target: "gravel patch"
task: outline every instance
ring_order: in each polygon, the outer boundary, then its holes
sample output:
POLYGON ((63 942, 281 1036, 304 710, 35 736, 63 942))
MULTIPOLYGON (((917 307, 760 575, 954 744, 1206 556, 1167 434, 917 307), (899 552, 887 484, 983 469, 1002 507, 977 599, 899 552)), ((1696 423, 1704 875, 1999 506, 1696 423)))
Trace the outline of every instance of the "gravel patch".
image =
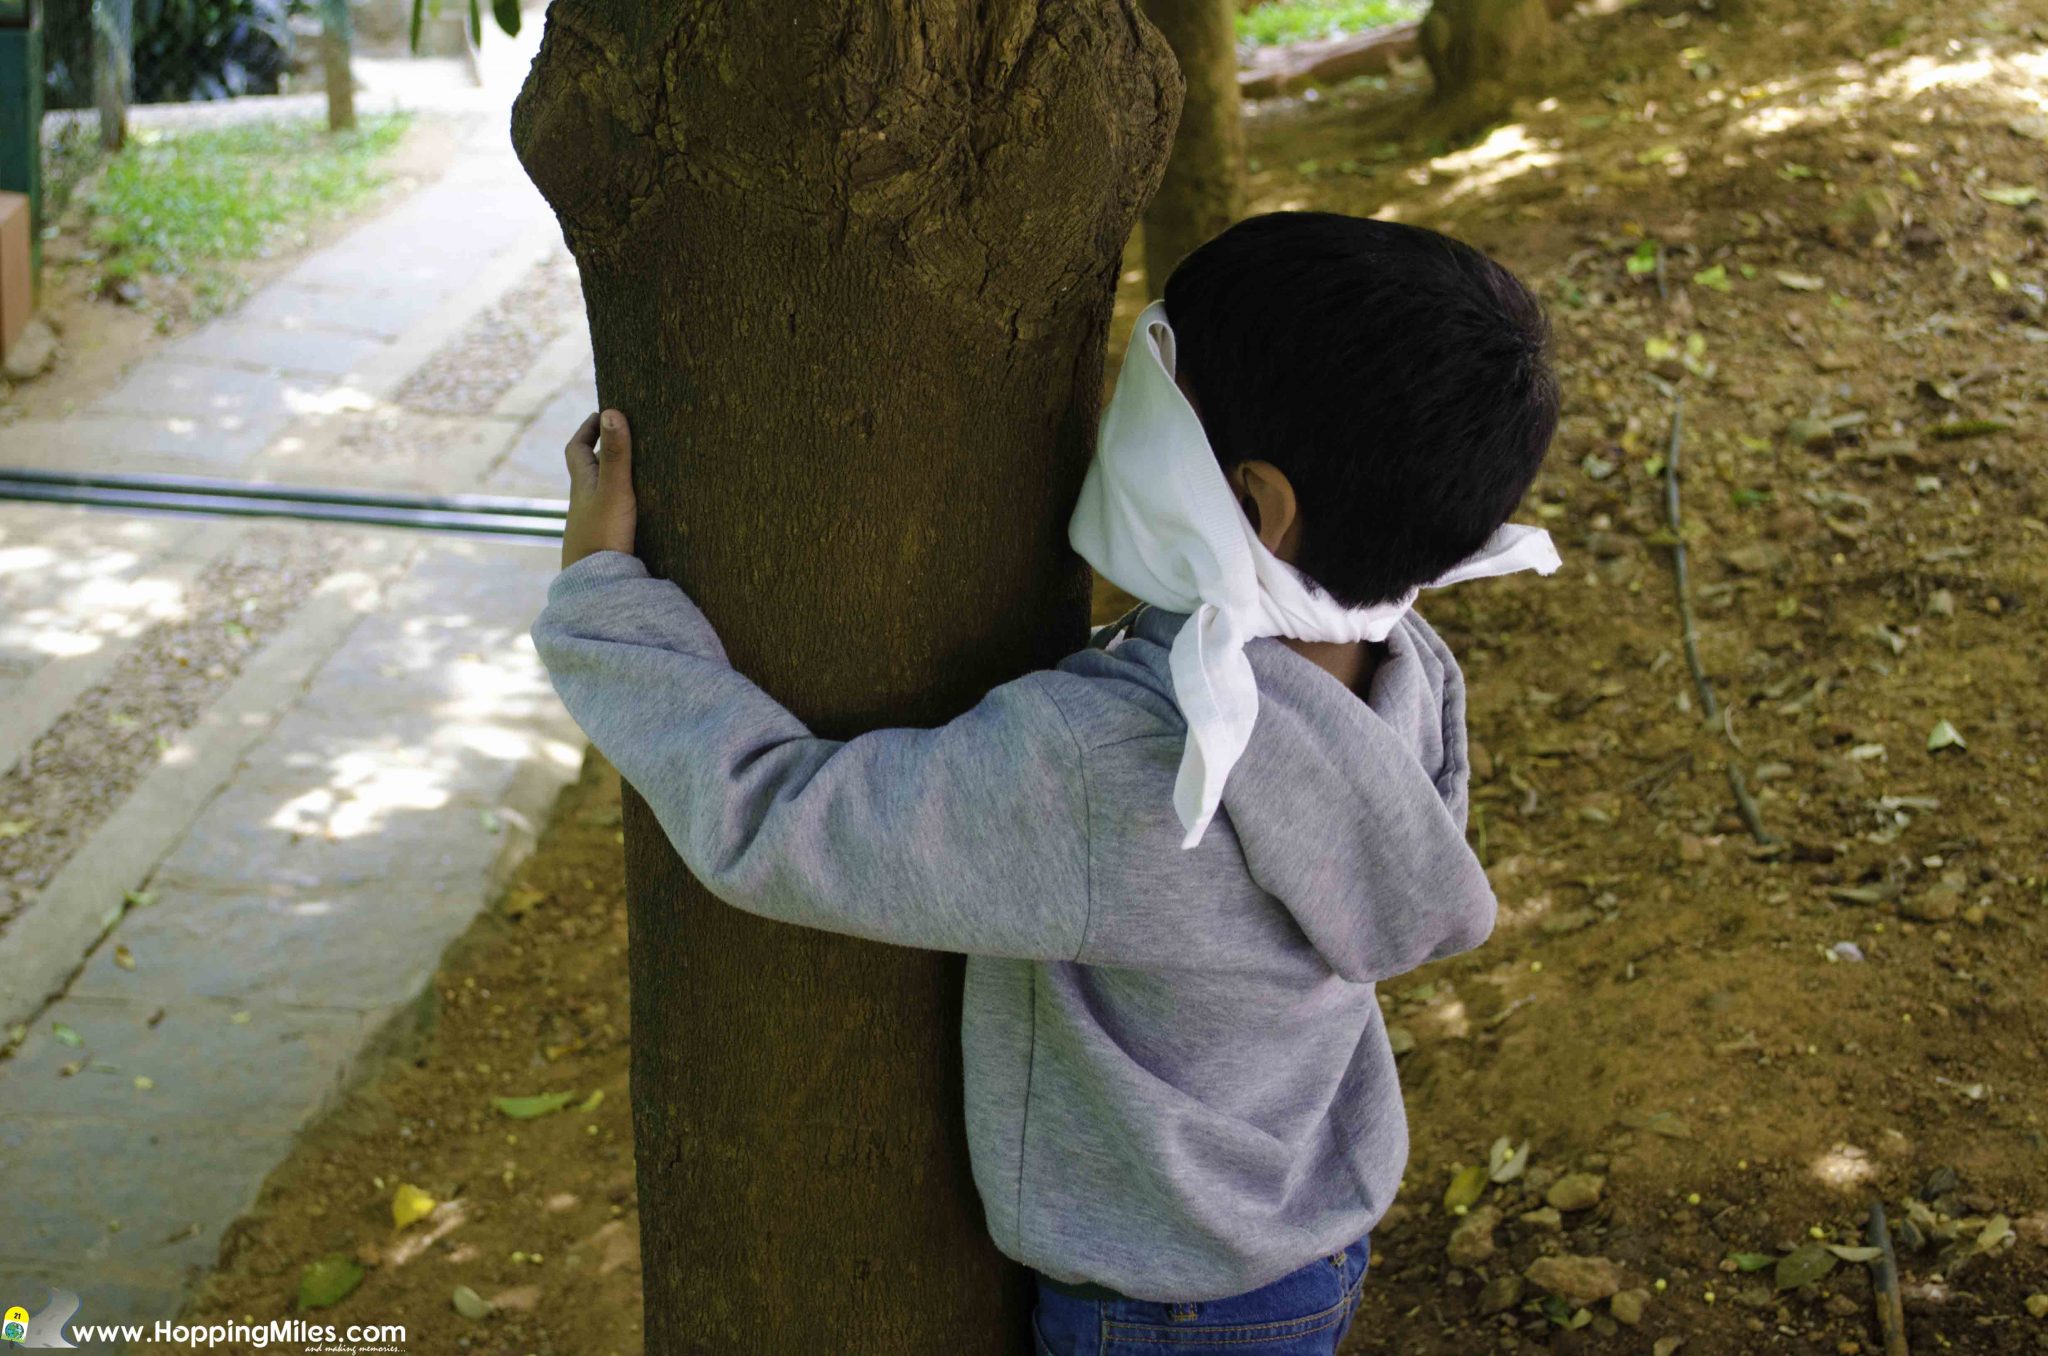
POLYGON ((579 281, 572 257, 560 251, 533 268, 525 279, 479 316, 458 336, 409 377, 393 399, 399 405, 425 413, 484 414, 528 371, 543 348, 585 316, 579 281))
MULTIPOLYGON (((353 485, 358 474, 387 472, 395 468, 423 475, 442 471, 447 450, 461 432, 476 428, 473 422, 383 406, 369 411, 350 411, 336 416, 336 431, 330 443, 312 440, 291 459, 317 471, 323 483, 353 485)), ((285 456, 274 456, 281 463, 285 456)))
POLYGON ((0 929, 24 907, 149 771, 179 732, 187 728, 233 679, 246 661, 333 569, 340 551, 330 532, 267 527, 251 533, 196 578, 185 596, 182 618, 160 622, 144 633, 101 685, 87 691, 0 780, 0 929))

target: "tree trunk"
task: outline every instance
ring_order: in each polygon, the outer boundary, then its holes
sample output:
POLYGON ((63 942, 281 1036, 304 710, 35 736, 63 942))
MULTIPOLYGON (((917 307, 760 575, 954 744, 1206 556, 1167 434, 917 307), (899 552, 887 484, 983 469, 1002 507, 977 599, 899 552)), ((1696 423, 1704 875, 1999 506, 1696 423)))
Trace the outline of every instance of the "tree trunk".
POLYGON ((1436 99, 1443 104, 1469 107, 1479 117, 1505 108, 1514 87, 1532 82, 1552 36, 1552 5, 1545 0, 1435 0, 1420 29, 1420 48, 1434 78, 1436 99))
POLYGON ((351 27, 348 0, 324 0, 321 52, 327 99, 329 130, 335 132, 351 131, 356 126, 351 65, 351 27))
MULTIPOLYGON (((1181 95, 1168 48, 1127 0, 783 0, 768 6, 689 0, 557 0, 512 125, 523 164, 557 212, 581 273, 603 401, 633 421, 641 553, 656 574, 682 582, 719 630, 732 662, 826 736, 945 721, 1008 677, 1053 663, 1083 640, 1088 581, 1064 534, 1097 422, 1103 352, 1122 246, 1164 163, 1181 95)), ((995 1252, 969 1172, 958 1037, 962 960, 774 924, 716 903, 688 876, 638 797, 628 797, 626 830, 631 939, 633 1090, 649 1352, 1021 1353, 1030 1350, 1028 1274, 995 1252)))
POLYGON ((91 15, 94 99, 98 114, 101 148, 116 153, 125 145, 126 117, 132 91, 132 0, 92 0, 91 15))
POLYGON ((1235 43, 1236 0, 1144 0, 1147 15, 1168 40, 1185 79, 1185 102, 1166 172, 1142 222, 1147 285, 1151 296, 1159 297, 1174 266, 1189 252, 1236 221, 1243 213, 1244 138, 1235 43))

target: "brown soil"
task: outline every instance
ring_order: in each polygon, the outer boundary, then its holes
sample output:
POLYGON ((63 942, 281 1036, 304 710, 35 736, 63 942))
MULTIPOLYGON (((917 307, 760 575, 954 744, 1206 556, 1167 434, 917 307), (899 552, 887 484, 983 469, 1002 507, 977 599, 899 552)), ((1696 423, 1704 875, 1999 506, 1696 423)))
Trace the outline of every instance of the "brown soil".
MULTIPOLYGON (((1482 950, 1384 988, 1384 1006, 1414 1047, 1402 1059, 1414 1143, 1406 1190, 1381 1228, 1352 1352, 1881 1352, 1867 1267, 1852 1257, 1813 1282, 1776 1289, 1777 1258, 1802 1244, 1860 1245, 1867 1202, 1882 1197, 1897 1227, 1911 1350, 1998 1353, 2048 1350, 2048 1321, 2025 1308, 2048 1284, 2048 1001, 2039 980, 2048 886, 2041 755, 2048 723, 2048 497, 2038 437, 2048 398, 2042 207, 1998 202, 2003 188, 2044 184, 2048 16, 2028 4, 1820 6, 1749 0, 1715 15, 1662 2, 1567 23, 1545 94, 1472 146, 1432 147, 1414 76, 1259 108, 1253 115, 1254 208, 1317 206, 1436 225, 1490 249, 1552 300, 1568 418, 1525 516, 1550 527, 1568 561, 1562 574, 1466 586, 1425 603, 1463 658, 1478 754, 1473 830, 1503 901, 1498 933, 1482 950), (1725 718, 1707 723, 1681 644, 1662 476, 1676 389, 1684 390, 1683 517, 1703 664, 1725 718), (1457 1216, 1443 1201, 1454 1176, 1501 1139, 1530 1146, 1526 1169, 1457 1216), (1596 1259, 1586 1304, 1549 1295, 1555 1254, 1596 1259), (1752 841, 1724 772, 1739 767, 1771 844, 1752 841), (1626 268, 1641 241, 1661 242, 1661 272, 1626 268), (1941 720, 1967 744, 1929 751, 1941 720)), ((198 1313, 282 1314, 301 1264, 328 1251, 374 1250, 382 1262, 338 1313, 415 1324, 414 1350, 631 1351, 639 1295, 630 1264, 603 1273, 602 1226, 631 1227, 620 886, 607 782, 586 781, 528 869, 547 901, 516 924, 491 918, 443 973, 444 1018, 420 1063, 400 1067, 281 1170, 198 1313), (471 1205, 439 1243, 401 1265, 385 1213, 399 1179, 471 1205), (489 1094, 603 1087, 603 1107, 510 1128, 488 1111, 489 1094), (486 1294, 534 1284, 538 1308, 470 1323, 448 1308, 457 1281, 486 1294)), ((1117 343, 1146 296, 1127 275, 1117 343)))
POLYGON ((1656 4, 1572 25, 1548 96, 1472 146, 1431 160, 1372 158, 1404 125, 1398 93, 1272 111, 1261 119, 1259 202, 1398 216, 1474 240, 1541 287, 1553 308, 1568 418, 1527 514, 1559 538, 1565 571, 1457 590, 1426 604, 1465 664, 1481 767, 1473 823, 1503 903, 1489 946, 1382 991, 1387 1012, 1416 1042, 1402 1063, 1413 1128, 1412 1165, 1356 1325, 1358 1350, 1638 1352, 1679 1337, 1688 1353, 1881 1351, 1866 1267, 1845 1261, 1817 1283, 1778 1291, 1774 1268, 1735 1271, 1731 1253, 1772 1259, 1805 1242, 1859 1245, 1866 1202, 1918 1200, 1926 1246, 1901 1252, 1911 1349, 2001 1352, 2048 1350, 2048 1322, 2023 1306, 2048 1284, 2048 1156, 2042 1083, 2043 752, 2048 532, 2038 433, 2048 395, 2041 209, 2005 205, 1984 190, 2041 183, 2047 33, 2039 9, 1750 5, 1726 28, 1694 9, 1656 4), (1682 650, 1663 494, 1674 387, 1684 388, 1683 513, 1702 657, 1726 722, 1706 722, 1682 650), (1446 1187, 1500 1137, 1530 1145, 1529 1170, 1473 1206, 1502 1216, 1491 1257, 1451 1264, 1446 1187), (1604 1303, 1552 1302, 1525 1271, 1546 1253, 1606 1258, 1650 1299, 1632 1330, 1604 1303), (1604 1177, 1597 1205, 1527 1222, 1561 1172, 1604 1177), (1733 759, 1775 844, 1753 842, 1723 774, 1733 759), (1663 242, 1663 277, 1626 271, 1642 239, 1663 242), (1947 719, 1969 747, 1927 747, 1947 719), (1796 421, 1858 416, 1830 436, 1796 421))
MULTIPOLYGON (((60 234, 44 241, 42 291, 36 314, 50 324, 60 343, 54 367, 28 382, 11 384, 0 378, 0 428, 17 419, 64 417, 110 389, 131 365, 164 340, 190 331, 209 318, 188 282, 176 277, 145 275, 136 279, 137 301, 132 305, 95 291, 96 271, 78 258, 84 244, 86 183, 80 184, 59 220, 60 234)), ((266 256, 224 264, 245 297, 293 267, 306 257, 440 176, 451 160, 460 133, 448 120, 418 114, 381 167, 387 178, 357 210, 310 222, 275 245, 266 256)))

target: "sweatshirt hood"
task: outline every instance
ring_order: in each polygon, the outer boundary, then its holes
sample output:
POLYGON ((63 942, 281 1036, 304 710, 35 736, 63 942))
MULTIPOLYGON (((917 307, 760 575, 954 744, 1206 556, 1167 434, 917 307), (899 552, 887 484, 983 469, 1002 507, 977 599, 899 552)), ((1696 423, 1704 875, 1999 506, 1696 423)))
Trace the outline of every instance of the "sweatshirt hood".
MULTIPOLYGON (((1328 672, 1275 639, 1261 638, 1246 646, 1260 695, 1257 720, 1245 752, 1224 785, 1222 803, 1253 883, 1281 902, 1332 970, 1353 982, 1374 982, 1478 945, 1492 930, 1497 904, 1484 870, 1465 838, 1470 770, 1462 673, 1442 639, 1411 609, 1393 629, 1365 701, 1328 672)), ((1172 689, 1166 658, 1186 615, 1146 606, 1134 618, 1129 636, 1151 644, 1122 647, 1172 689)))

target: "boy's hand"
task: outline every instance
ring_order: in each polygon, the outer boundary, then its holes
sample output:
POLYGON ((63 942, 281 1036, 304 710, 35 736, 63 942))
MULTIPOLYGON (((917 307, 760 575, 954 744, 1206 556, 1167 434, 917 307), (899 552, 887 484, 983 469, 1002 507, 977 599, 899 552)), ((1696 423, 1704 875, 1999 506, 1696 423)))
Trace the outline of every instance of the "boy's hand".
POLYGON ((630 436, 624 416, 614 409, 587 417, 565 449, 570 481, 570 498, 563 535, 561 564, 564 569, 593 553, 609 550, 630 554, 634 551, 637 510, 632 484, 630 436))

